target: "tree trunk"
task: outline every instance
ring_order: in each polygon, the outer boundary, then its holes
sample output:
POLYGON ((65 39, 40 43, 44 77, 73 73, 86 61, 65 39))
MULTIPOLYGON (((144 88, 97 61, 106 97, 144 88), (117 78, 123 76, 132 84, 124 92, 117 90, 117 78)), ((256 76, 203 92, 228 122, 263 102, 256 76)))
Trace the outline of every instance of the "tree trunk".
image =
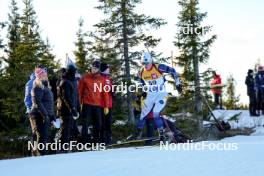
MULTIPOLYGON (((122 28, 123 41, 124 47, 123 45, 124 52, 125 70, 127 85, 129 86, 131 83, 130 66, 128 51, 128 42, 127 29, 126 6, 126 1, 124 0, 122 0, 122 6, 121 4, 122 12, 122 16, 123 30, 122 28)), ((128 119, 130 123, 134 123, 135 120, 134 117, 133 109, 132 104, 132 97, 131 92, 127 91, 127 101, 128 115, 128 119)))
POLYGON ((199 67, 199 62, 196 54, 195 56, 194 54, 193 59, 194 59, 193 62, 194 71, 195 79, 195 112, 197 117, 198 123, 198 127, 200 131, 203 129, 203 125, 202 112, 202 104, 200 84, 199 67))
MULTIPOLYGON (((195 94, 195 103, 194 101, 195 109, 195 113, 197 117, 198 124, 197 124, 199 132, 200 131, 202 131, 203 127, 202 109, 202 105, 201 88, 200 82, 199 63, 199 59, 197 53, 197 37, 195 31, 192 35, 191 39, 193 44, 192 49, 192 56, 193 62, 194 76, 195 94)), ((196 28, 194 16, 195 12, 194 6, 192 9, 191 7, 191 15, 192 15, 191 19, 191 23, 193 28, 192 30, 194 30, 196 28)), ((189 2, 192 3, 192 1, 189 2)))

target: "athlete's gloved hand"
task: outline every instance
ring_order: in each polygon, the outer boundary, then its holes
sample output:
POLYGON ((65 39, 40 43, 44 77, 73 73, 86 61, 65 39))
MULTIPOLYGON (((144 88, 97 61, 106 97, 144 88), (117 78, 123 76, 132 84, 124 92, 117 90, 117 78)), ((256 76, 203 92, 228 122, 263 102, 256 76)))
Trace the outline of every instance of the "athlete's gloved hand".
POLYGON ((109 112, 109 108, 104 108, 104 115, 107 115, 109 112))
POLYGON ((182 93, 182 88, 181 84, 177 84, 179 85, 176 85, 176 88, 179 93, 182 93))

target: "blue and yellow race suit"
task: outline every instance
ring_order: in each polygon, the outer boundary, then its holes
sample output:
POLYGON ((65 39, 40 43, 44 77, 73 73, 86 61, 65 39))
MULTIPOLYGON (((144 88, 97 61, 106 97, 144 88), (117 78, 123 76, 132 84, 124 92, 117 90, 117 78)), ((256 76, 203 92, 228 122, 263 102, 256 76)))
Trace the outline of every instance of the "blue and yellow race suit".
POLYGON ((153 111, 153 115, 155 123, 158 129, 162 129, 163 127, 163 122, 161 118, 160 117, 160 113, 163 109, 165 107, 168 94, 165 88, 165 81, 166 81, 163 74, 167 73, 171 74, 174 80, 175 80, 176 86, 181 84, 179 80, 178 75, 174 68, 168 66, 163 64, 152 64, 151 68, 147 70, 144 66, 139 73, 139 77, 140 77, 145 89, 146 92, 147 90, 147 95, 144 101, 144 103, 141 112, 140 118, 138 122, 137 127, 139 129, 143 129, 145 123, 145 119, 148 114, 152 111, 153 111))

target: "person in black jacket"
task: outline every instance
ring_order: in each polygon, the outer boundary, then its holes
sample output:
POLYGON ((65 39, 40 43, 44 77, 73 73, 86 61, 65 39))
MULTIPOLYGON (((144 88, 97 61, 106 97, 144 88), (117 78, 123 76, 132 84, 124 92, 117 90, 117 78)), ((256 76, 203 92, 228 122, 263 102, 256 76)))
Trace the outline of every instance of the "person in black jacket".
MULTIPOLYGON (((32 92, 31 90, 32 102, 32 109, 29 115, 30 117, 30 122, 32 130, 33 136, 34 145, 37 146, 41 143, 45 145, 48 141, 49 133, 50 121, 54 121, 55 119, 53 94, 49 86, 47 74, 46 70, 45 70, 41 68, 36 68, 35 70, 35 74, 36 78, 33 83, 32 92)), ((33 148, 32 155, 37 156, 46 154, 46 150, 40 150, 36 147, 37 148, 33 148)))
POLYGON ((258 72, 256 73, 255 80, 256 89, 257 105, 257 113, 260 114, 264 114, 264 70, 263 66, 259 66, 258 68, 258 72))
POLYGON ((249 111, 251 116, 258 116, 257 112, 256 114, 257 106, 256 91, 255 92, 256 88, 254 76, 254 71, 250 69, 248 71, 248 75, 247 75, 245 83, 247 86, 247 93, 249 97, 249 111))
POLYGON ((76 120, 79 116, 79 115, 77 111, 77 103, 75 99, 77 99, 76 94, 77 91, 75 86, 74 85, 76 69, 73 65, 69 65, 71 66, 68 66, 65 73, 63 74, 61 79, 58 84, 57 89, 57 113, 61 120, 61 127, 59 132, 60 134, 60 139, 63 144, 66 143, 70 143, 72 135, 72 128, 75 118, 76 120))

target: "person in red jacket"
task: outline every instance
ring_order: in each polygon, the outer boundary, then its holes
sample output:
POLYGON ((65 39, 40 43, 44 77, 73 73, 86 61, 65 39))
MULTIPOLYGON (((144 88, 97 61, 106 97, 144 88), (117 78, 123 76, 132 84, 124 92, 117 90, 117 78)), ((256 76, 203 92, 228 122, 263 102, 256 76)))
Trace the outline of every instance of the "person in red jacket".
POLYGON ((109 98, 107 94, 104 90, 103 88, 105 85, 105 79, 100 73, 100 61, 96 60, 92 63, 91 73, 88 73, 83 76, 79 81, 78 86, 78 93, 80 101, 80 103, 82 106, 82 138, 83 142, 85 142, 89 141, 88 134, 88 125, 89 127, 92 121, 93 129, 92 135, 94 144, 95 143, 99 143, 101 138, 102 119, 102 102, 104 102, 103 106, 105 115, 109 113, 109 98), (102 89, 98 88, 102 87, 102 89))
POLYGON ((101 105, 103 110, 102 123, 102 133, 101 131, 102 137, 101 135, 102 139, 101 139, 106 145, 111 144, 112 140, 112 133, 111 129, 112 119, 112 98, 114 94, 114 92, 112 89, 112 81, 109 75, 110 75, 110 70, 108 64, 104 63, 101 63, 100 68, 101 75, 103 76, 105 84, 105 86, 109 86, 105 89, 107 90, 106 94, 108 101, 109 99, 108 106, 106 104, 106 102, 102 101, 102 105, 101 105), (107 114, 104 112, 104 107, 106 107, 110 110, 109 111, 107 114))
POLYGON ((217 109, 222 109, 221 94, 222 96, 222 83, 220 75, 215 72, 213 72, 213 78, 211 82, 211 90, 214 96, 215 105, 217 109))

